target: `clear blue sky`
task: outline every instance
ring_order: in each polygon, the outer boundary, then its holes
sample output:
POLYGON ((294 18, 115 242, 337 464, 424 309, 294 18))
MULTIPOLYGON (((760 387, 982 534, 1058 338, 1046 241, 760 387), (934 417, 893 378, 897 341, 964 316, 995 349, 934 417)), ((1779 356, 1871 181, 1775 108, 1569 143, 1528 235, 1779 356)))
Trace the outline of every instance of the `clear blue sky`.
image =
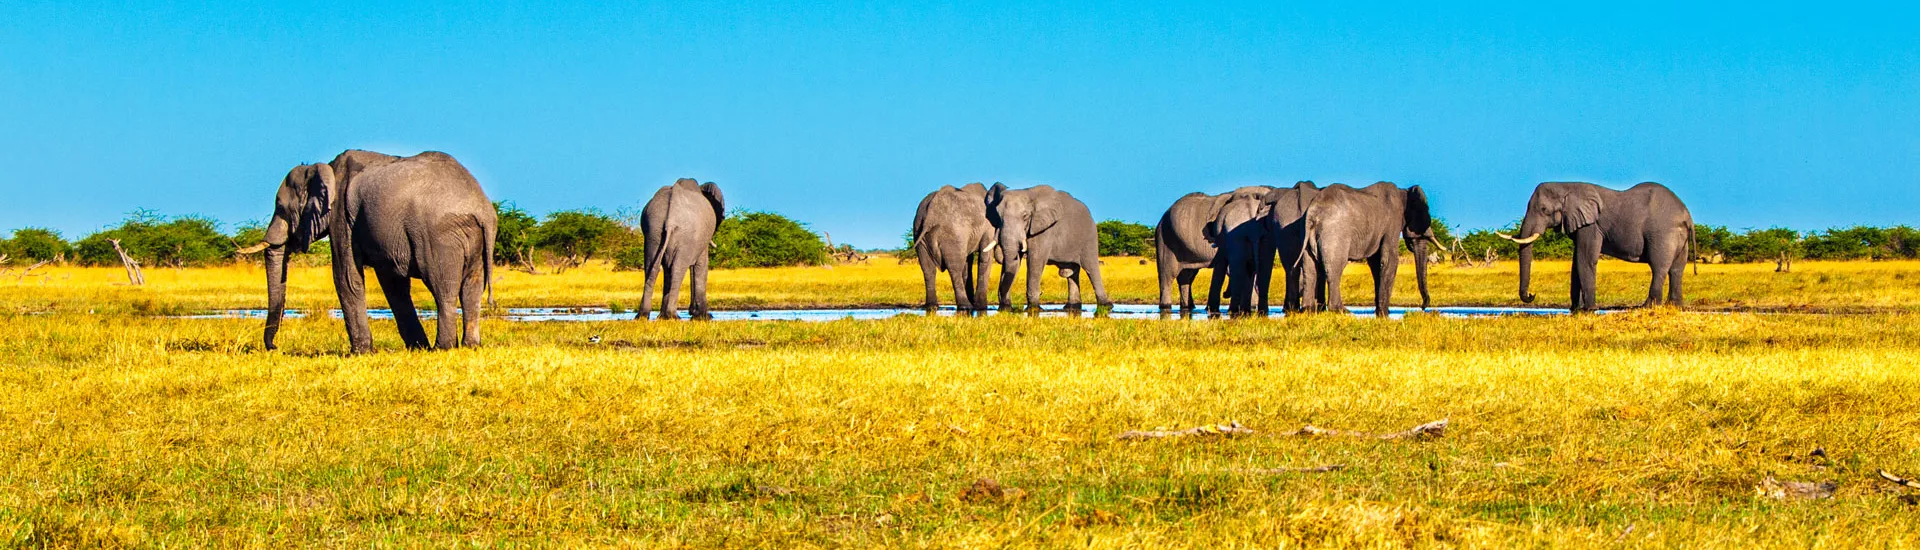
POLYGON ((1150 2, 764 3, 498 2, 456 7, 433 2, 190 2, 138 5, 9 0, 0 7, 0 229, 48 225, 77 238, 140 208, 208 215, 232 224, 268 216, 274 187, 289 168, 355 147, 405 154, 430 149, 451 152, 475 172, 490 196, 539 213, 586 206, 630 207, 681 175, 719 182, 737 206, 779 211, 859 246, 897 245, 919 198, 938 185, 973 181, 1054 184, 1085 200, 1097 216, 1151 223, 1178 195, 1255 183, 1394 181, 1427 186, 1439 215, 1460 226, 1496 226, 1517 218, 1534 183, 1582 179, 1619 186, 1655 179, 1676 189, 1701 222, 1742 227, 1920 223, 1920 13, 1905 6, 1825 3, 1685 7, 1615 1, 1588 8, 1488 4, 1470 9, 1420 2, 1356 6, 1150 2))

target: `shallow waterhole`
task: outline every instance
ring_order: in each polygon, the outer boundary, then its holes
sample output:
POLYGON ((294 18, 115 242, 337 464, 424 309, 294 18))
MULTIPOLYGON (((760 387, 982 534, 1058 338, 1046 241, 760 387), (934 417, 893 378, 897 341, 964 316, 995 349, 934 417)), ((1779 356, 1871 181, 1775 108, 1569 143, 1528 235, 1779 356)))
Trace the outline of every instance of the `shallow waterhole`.
MULTIPOLYGON (((930 313, 918 308, 823 308, 819 309, 772 309, 711 311, 713 321, 800 321, 875 320, 903 316, 924 316, 930 313)), ((510 308, 487 318, 523 322, 561 321, 584 322, 631 320, 637 316, 631 311, 616 312, 608 308, 585 307, 581 308, 510 308)), ((1424 310, 1430 314, 1452 318, 1567 315, 1569 310, 1544 308, 1484 307, 1435 307, 1424 310)), ((1203 311, 1189 316, 1162 314, 1157 305, 1118 304, 1106 316, 1118 319, 1210 319, 1203 311)), ((187 319, 265 319, 265 309, 232 309, 177 317, 187 319)), ((1075 312, 1058 305, 1044 306, 1040 317, 1091 317, 1096 314, 1091 306, 1075 312)), ((1390 307, 1389 318, 1398 319, 1420 308, 1390 307)), ((393 319, 392 310, 375 308, 368 313, 372 319, 393 319)), ((1354 316, 1368 317, 1374 315, 1372 306, 1347 308, 1354 316)), ((949 307, 942 307, 931 315, 950 316, 968 315, 949 307)), ((305 311, 287 310, 286 317, 299 318, 308 315, 305 311)), ((421 310, 422 319, 435 319, 435 311, 421 310)), ((1269 315, 1275 317, 1285 316, 1281 308, 1271 308, 1269 315)), ((331 309, 327 312, 334 318, 342 318, 339 310, 331 309)), ((648 319, 659 318, 659 313, 649 312, 648 319)), ((998 313, 997 308, 989 313, 998 313)))

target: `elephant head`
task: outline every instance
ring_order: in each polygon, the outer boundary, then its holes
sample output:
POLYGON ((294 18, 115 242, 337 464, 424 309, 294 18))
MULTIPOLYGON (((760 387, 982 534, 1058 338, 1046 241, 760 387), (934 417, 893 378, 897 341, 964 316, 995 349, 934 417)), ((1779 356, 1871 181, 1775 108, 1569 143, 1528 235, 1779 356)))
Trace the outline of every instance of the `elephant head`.
POLYGON ((997 244, 1001 251, 1003 271, 1007 273, 1008 281, 1017 270, 1022 256, 1027 252, 1027 239, 1045 232, 1060 221, 1061 215, 1054 201, 1044 200, 1044 196, 1055 192, 1052 187, 1043 185, 1021 190, 1010 190, 1002 183, 996 183, 988 192, 986 199, 989 220, 998 231, 997 244))
POLYGON ((1404 190, 1402 238, 1414 256, 1418 288, 1422 298, 1422 309, 1429 308, 1431 304, 1428 280, 1428 243, 1439 245, 1433 229, 1433 221, 1427 196, 1420 186, 1416 185, 1404 190))
POLYGON ((1533 245, 1550 226, 1568 234, 1598 221, 1601 205, 1598 189, 1589 185, 1550 182, 1539 185, 1530 199, 1518 232, 1520 236, 1501 235, 1519 244, 1519 294, 1523 303, 1532 303, 1536 296, 1530 292, 1533 245))
POLYGON ((1204 228, 1203 236, 1217 248, 1226 249, 1227 239, 1259 239, 1267 229, 1261 223, 1271 210, 1271 204, 1265 201, 1268 189, 1248 187, 1236 190, 1223 196, 1213 216, 1213 221, 1204 228))
POLYGON ((314 242, 327 237, 332 220, 330 214, 339 187, 333 169, 327 164, 309 164, 296 167, 284 178, 276 195, 274 213, 265 234, 265 268, 268 286, 267 320, 263 338, 266 349, 275 349, 275 337, 284 313, 288 254, 307 252, 314 242))

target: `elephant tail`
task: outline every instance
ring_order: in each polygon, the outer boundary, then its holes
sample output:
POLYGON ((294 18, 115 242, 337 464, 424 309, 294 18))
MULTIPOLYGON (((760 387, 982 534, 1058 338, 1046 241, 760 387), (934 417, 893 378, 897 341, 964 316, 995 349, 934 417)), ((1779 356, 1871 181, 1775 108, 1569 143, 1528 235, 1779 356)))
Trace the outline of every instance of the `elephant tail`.
POLYGON ((648 239, 643 242, 643 248, 645 255, 645 272, 649 274, 649 281, 654 268, 662 265, 667 243, 671 242, 669 234, 673 225, 671 222, 673 209, 674 193, 667 193, 667 202, 665 210, 661 215, 661 233, 656 243, 654 239, 648 239))
MULTIPOLYGON (((496 245, 495 240, 497 236, 497 227, 489 229, 487 225, 481 224, 484 233, 483 284, 487 293, 487 305, 497 307, 497 303, 494 298, 492 283, 493 279, 494 257, 496 245)), ((475 217, 476 222, 480 221, 475 217)))
POLYGON ((1689 248, 1687 254, 1689 263, 1694 275, 1698 275, 1698 263, 1699 250, 1697 240, 1696 228, 1690 219, 1686 226, 1689 236, 1689 248))
POLYGON ((1309 205, 1302 213, 1301 222, 1302 232, 1300 242, 1301 248, 1295 258, 1294 263, 1290 268, 1296 270, 1302 269, 1307 263, 1308 255, 1315 249, 1317 242, 1318 222, 1316 218, 1313 205, 1309 205))

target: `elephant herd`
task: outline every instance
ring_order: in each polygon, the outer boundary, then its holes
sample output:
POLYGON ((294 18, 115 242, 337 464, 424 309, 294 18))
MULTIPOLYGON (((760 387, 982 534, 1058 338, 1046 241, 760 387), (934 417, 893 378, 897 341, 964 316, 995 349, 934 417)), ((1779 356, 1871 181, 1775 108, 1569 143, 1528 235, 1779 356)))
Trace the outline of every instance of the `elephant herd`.
MULTIPOLYGON (((295 166, 281 182, 263 244, 268 293, 264 346, 271 350, 284 315, 288 259, 326 238, 332 252, 333 281, 353 353, 372 351, 364 271, 371 268, 393 311, 401 338, 409 349, 479 346, 482 294, 490 295, 497 221, 494 206, 465 167, 448 154, 428 151, 408 158, 350 149, 328 162, 295 166), (430 343, 413 304, 410 279, 423 280, 439 312, 461 312, 458 326, 446 315, 430 343)), ((1231 315, 1265 315, 1276 257, 1285 276, 1283 309, 1290 312, 1344 308, 1340 278, 1346 263, 1365 260, 1373 274, 1375 314, 1386 315, 1403 243, 1412 251, 1423 307, 1429 306, 1427 244, 1436 242, 1427 194, 1418 186, 1403 188, 1384 182, 1361 188, 1301 182, 1291 187, 1250 186, 1217 195, 1191 193, 1176 200, 1155 228, 1161 311, 1173 310, 1176 290, 1180 310, 1193 312, 1192 283, 1202 268, 1212 271, 1207 311, 1216 314, 1224 290, 1231 315)), ((1009 310, 1011 286, 1024 259, 1027 308, 1037 308, 1044 271, 1050 265, 1068 282, 1068 309, 1081 309, 1080 277, 1084 272, 1100 309, 1112 306, 1101 272, 1098 231, 1088 206, 1068 193, 1045 185, 1022 189, 974 184, 941 187, 919 202, 910 236, 925 278, 925 307, 938 308, 937 272, 949 272, 958 310, 986 311, 994 261, 1001 265, 996 305, 1009 310)), ((1685 206, 1666 186, 1646 182, 1620 192, 1586 183, 1543 183, 1534 191, 1514 241, 1520 244, 1520 296, 1529 304, 1533 244, 1549 227, 1567 234, 1575 244, 1570 303, 1575 312, 1595 309, 1594 268, 1600 255, 1651 265, 1653 276, 1647 304, 1682 304, 1682 270, 1690 257, 1693 221, 1685 206)), ((725 200, 717 184, 681 179, 658 190, 643 209, 645 293, 638 316, 648 316, 656 278, 663 280, 661 318, 676 318, 681 276, 690 278, 692 319, 709 318, 706 277, 713 235, 724 218, 725 200)))
MULTIPOLYGON (((1428 281, 1429 245, 1438 246, 1428 194, 1419 186, 1402 188, 1386 181, 1359 188, 1337 183, 1323 188, 1305 180, 1290 187, 1247 186, 1216 195, 1190 193, 1173 202, 1154 228, 1161 312, 1195 312, 1192 284, 1203 268, 1212 274, 1205 312, 1217 315, 1224 291, 1230 315, 1267 315, 1276 260, 1284 278, 1282 308, 1289 312, 1346 309, 1341 280, 1347 263, 1364 260, 1372 274, 1374 314, 1387 316, 1403 247, 1411 252, 1423 309, 1432 305, 1428 281)), ((1027 308, 1036 308, 1043 266, 1054 265, 1069 284, 1068 310, 1080 308, 1078 274, 1086 272, 1101 306, 1111 305, 1100 274, 1097 235, 1085 204, 1048 185, 1013 191, 997 183, 991 190, 977 183, 958 188, 945 186, 921 200, 911 234, 924 276, 926 308, 938 307, 937 271, 949 271, 958 310, 987 310, 986 288, 994 259, 1002 263, 998 306, 1010 308, 1009 289, 1022 259, 1026 259, 1027 308)), ((1682 271, 1691 255, 1693 220, 1687 209, 1667 187, 1650 181, 1619 192, 1588 183, 1549 182, 1537 186, 1519 228, 1522 236, 1501 235, 1520 244, 1520 299, 1529 304, 1534 243, 1551 227, 1571 237, 1574 247, 1570 308, 1577 313, 1595 310, 1595 271, 1600 255, 1651 265, 1653 279, 1645 305, 1683 305, 1682 271)))

